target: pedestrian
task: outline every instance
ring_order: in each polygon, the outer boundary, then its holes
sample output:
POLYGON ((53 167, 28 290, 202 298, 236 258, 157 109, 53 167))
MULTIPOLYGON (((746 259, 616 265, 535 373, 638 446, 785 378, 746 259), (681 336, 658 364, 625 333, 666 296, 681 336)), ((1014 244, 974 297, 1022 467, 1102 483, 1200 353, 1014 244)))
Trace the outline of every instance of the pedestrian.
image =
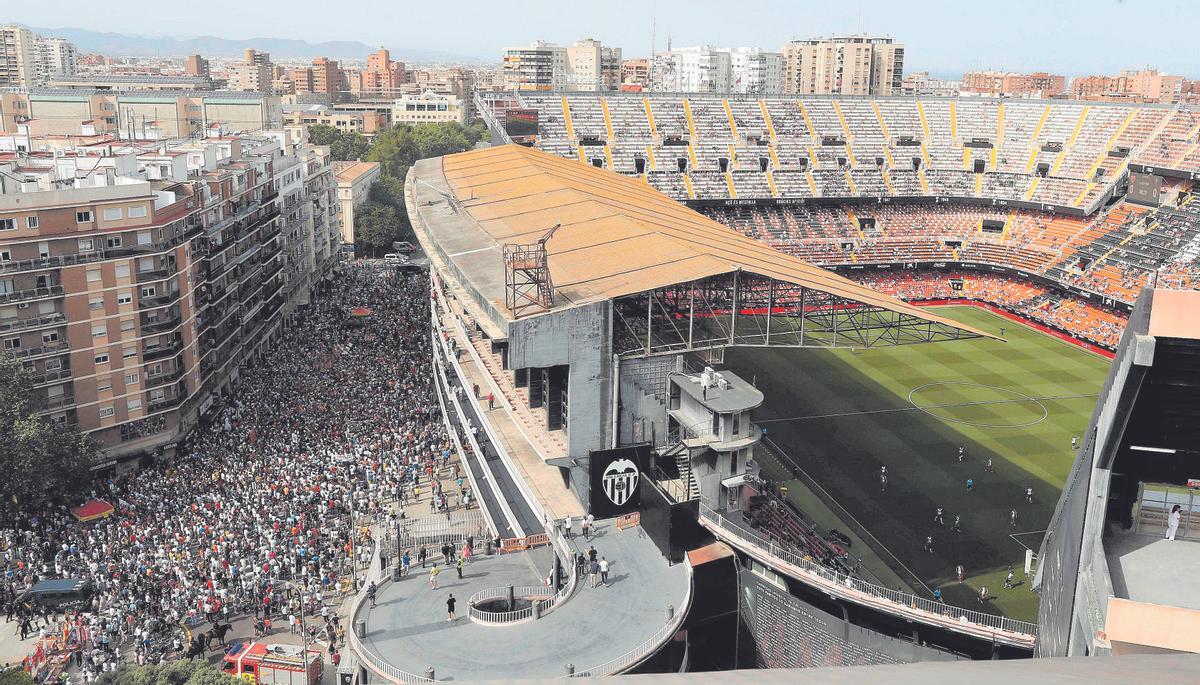
POLYGON ((933 554, 933 540, 932 536, 927 536, 925 541, 924 550, 929 553, 933 554))
POLYGON ((940 603, 944 603, 941 588, 936 588, 938 589, 934 589, 933 596, 934 601, 940 603))
POLYGON ((961 532, 961 515, 956 514, 952 525, 951 530, 955 532, 961 532))
POLYGON ((438 590, 438 576, 441 572, 439 567, 437 563, 435 562, 429 573, 429 578, 431 589, 438 590))
POLYGON ((1010 511, 1010 526, 1015 528, 1017 525, 1017 511, 1014 509, 1010 511))
POLYGON ((966 481, 966 493, 970 495, 973 491, 974 483, 973 479, 969 478, 966 481))
POLYGON ((462 557, 459 557, 456 562, 456 567, 457 575, 458 579, 463 579, 463 575, 464 561, 462 557))
POLYGON ((979 604, 983 604, 989 599, 988 594, 988 588, 985 586, 981 586, 978 597, 979 604))
POLYGON ((427 551, 423 545, 418 552, 418 561, 420 562, 422 570, 426 567, 427 551))
POLYGON ((965 577, 965 571, 963 565, 957 565, 955 571, 955 577, 958 582, 962 582, 965 577))
POLYGON ((367 596, 370 601, 371 607, 375 609, 376 603, 376 597, 377 587, 374 581, 371 581, 368 587, 367 592, 367 596))
POLYGON ((607 586, 609 567, 609 562, 607 562, 606 558, 602 556, 598 564, 602 585, 607 586))
POLYGON ((1076 436, 1072 436, 1071 441, 1071 446, 1072 450, 1073 450, 1077 449, 1078 443, 1078 437, 1076 436))
POLYGON ((447 622, 452 622, 456 620, 455 608, 456 600, 452 592, 448 597, 446 601, 448 616, 447 622))
POLYGON ((888 480, 886 473, 880 473, 880 489, 881 493, 885 492, 888 480))
POLYGON ((563 524, 564 530, 565 535, 567 539, 573 539, 573 520, 571 515, 567 515, 565 519, 563 524))
POLYGON ((494 410, 494 393, 489 392, 487 396, 488 406, 489 411, 494 410))
POLYGON ((595 518, 593 514, 589 512, 585 519, 585 523, 588 531, 594 531, 595 523, 595 518))
POLYGON ((985 472, 994 473, 993 458, 989 457, 986 462, 985 467, 985 472))
POLYGON ((288 616, 289 630, 289 634, 295 635, 297 631, 297 623, 295 613, 289 612, 288 616))
POLYGON ((406 549, 401 559, 401 577, 407 577, 410 570, 411 560, 408 549, 406 549))
POLYGON ((480 392, 478 383, 474 383, 473 386, 473 397, 477 400, 480 396, 480 392))
POLYGON ((1181 518, 1181 505, 1175 504, 1168 515, 1165 539, 1175 541, 1177 531, 1181 518))
POLYGON ((1004 589, 1012 589, 1014 586, 1014 571, 1010 568, 1007 573, 1004 583, 1004 589))
POLYGON ((944 526, 943 508, 937 506, 934 518, 934 523, 941 526, 944 526))
POLYGON ((581 531, 585 541, 590 540, 589 533, 589 525, 586 518, 581 520, 581 531))
POLYGON ((598 562, 593 559, 590 563, 589 567, 590 581, 590 585, 593 589, 596 587, 599 579, 599 575, 600 567, 598 562))
POLYGON ((1025 491, 1025 496, 1026 502, 1032 504, 1033 502, 1033 487, 1027 487, 1025 491))
POLYGON ((965 451, 963 446, 958 446, 958 462, 961 463, 965 460, 965 451))

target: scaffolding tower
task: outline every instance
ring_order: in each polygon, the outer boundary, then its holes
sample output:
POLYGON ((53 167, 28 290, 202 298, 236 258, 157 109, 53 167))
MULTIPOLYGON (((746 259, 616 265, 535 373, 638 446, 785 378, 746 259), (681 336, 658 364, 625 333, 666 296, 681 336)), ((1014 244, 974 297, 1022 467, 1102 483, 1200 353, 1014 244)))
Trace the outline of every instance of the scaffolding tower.
POLYGON ((552 309, 554 296, 552 279, 548 267, 546 243, 562 224, 555 224, 534 244, 507 244, 501 247, 505 266, 506 294, 505 306, 513 313, 514 318, 519 318, 532 308, 545 311, 552 309))

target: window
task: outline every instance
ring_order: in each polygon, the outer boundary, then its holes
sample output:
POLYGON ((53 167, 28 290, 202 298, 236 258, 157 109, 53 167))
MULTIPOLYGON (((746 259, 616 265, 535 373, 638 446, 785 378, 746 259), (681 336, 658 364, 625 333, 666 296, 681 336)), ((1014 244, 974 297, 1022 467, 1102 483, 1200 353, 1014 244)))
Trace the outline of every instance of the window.
POLYGON ((109 354, 105 353, 95 355, 94 360, 95 364, 100 365, 109 363, 109 354))
POLYGON ((139 397, 134 399, 129 399, 127 402, 127 407, 128 411, 132 411, 139 410, 142 406, 142 401, 139 397))
POLYGON ((164 400, 166 396, 164 388, 155 388, 150 391, 150 403, 158 402, 164 400))
POLYGON ((109 418, 115 416, 115 410, 112 406, 100 407, 99 414, 100 418, 109 418))
POLYGON ((135 357, 137 353, 136 347, 124 347, 122 353, 124 359, 135 357))
POLYGON ((146 370, 146 374, 147 378, 161 375, 165 369, 161 363, 156 363, 158 364, 149 365, 146 370))
POLYGON ((91 211, 76 211, 76 217, 77 223, 91 223, 93 220, 93 216, 91 211))
POLYGON ((46 360, 45 367, 47 371, 51 371, 60 370, 62 367, 62 360, 58 358, 46 360))
POLYGON ((89 269, 86 273, 86 280, 89 282, 99 282, 101 279, 101 273, 100 269, 89 269))
POLYGON ((132 301, 132 293, 129 291, 122 291, 118 293, 117 299, 117 303, 120 305, 130 304, 132 301))
POLYGON ((0 262, 7 262, 12 260, 11 254, 10 250, 5 249, 0 251, 0 262))
POLYGON ((145 286, 141 288, 141 298, 153 298, 156 294, 156 286, 145 286))
POLYGON ((5 279, 0 281, 0 295, 9 294, 15 292, 15 285, 13 279, 5 279))
POLYGON ((116 278, 128 278, 130 274, 130 268, 128 264, 118 264, 116 267, 116 278))
POLYGON ((31 229, 35 229, 39 227, 39 219, 37 215, 26 216, 26 228, 31 229))
POLYGON ((732 418, 733 419, 732 428, 732 434, 737 437, 740 433, 740 422, 741 414, 734 414, 732 418))
POLYGON ((93 337, 99 337, 107 335, 107 331, 106 324, 102 323, 92 325, 92 333, 93 337))
POLYGON ((94 247, 94 243, 92 239, 88 238, 89 239, 78 239, 78 248, 80 252, 89 252, 93 251, 94 247))
POLYGON ((135 322, 131 318, 126 320, 122 320, 120 327, 122 332, 134 331, 135 327, 135 322))
POLYGON ((97 380, 97 392, 104 392, 111 391, 111 380, 107 378, 97 380))
POLYGON ((139 379, 139 373, 133 373, 125 375, 125 385, 132 385, 138 383, 139 379))
POLYGON ((55 343, 59 341, 59 331, 46 331, 42 333, 42 340, 44 344, 50 344, 55 343))
POLYGON ((17 337, 12 337, 4 339, 4 349, 9 350, 18 350, 22 348, 21 339, 18 335, 17 337))
POLYGON ((123 240, 121 236, 117 235, 118 236, 111 236, 107 238, 106 242, 107 248, 120 248, 123 244, 123 240))
POLYGON ((0 219, 0 231, 15 230, 16 226, 15 220, 11 218, 0 219))
POLYGON ((150 245, 152 242, 152 237, 150 231, 146 231, 137 233, 137 245, 150 245))
POLYGON ((103 295, 98 295, 90 298, 89 301, 89 309, 96 310, 103 309, 104 305, 103 295))
POLYGON ((118 207, 116 208, 105 208, 102 213, 103 219, 106 221, 115 221, 123 219, 123 212, 122 208, 118 207))

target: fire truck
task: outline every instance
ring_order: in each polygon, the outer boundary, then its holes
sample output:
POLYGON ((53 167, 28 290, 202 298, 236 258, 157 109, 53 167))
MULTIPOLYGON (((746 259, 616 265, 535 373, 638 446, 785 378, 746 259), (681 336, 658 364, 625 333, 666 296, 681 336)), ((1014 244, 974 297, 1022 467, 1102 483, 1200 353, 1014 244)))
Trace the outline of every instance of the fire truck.
POLYGON ((243 642, 231 646, 224 656, 223 672, 252 684, 273 685, 319 685, 324 668, 321 652, 309 649, 306 655, 300 647, 288 645, 274 645, 258 642, 243 642))

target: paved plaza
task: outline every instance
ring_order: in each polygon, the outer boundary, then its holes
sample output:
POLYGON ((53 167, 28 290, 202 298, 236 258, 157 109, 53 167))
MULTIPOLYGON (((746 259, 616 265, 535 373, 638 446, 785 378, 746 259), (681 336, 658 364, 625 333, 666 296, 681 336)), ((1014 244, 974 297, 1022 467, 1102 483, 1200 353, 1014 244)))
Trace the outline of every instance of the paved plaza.
POLYGON ((612 521, 599 522, 591 543, 576 535, 571 544, 584 553, 591 544, 610 562, 609 586, 593 588, 584 576, 572 597, 540 619, 507 625, 482 625, 469 620, 467 599, 483 589, 513 585, 537 585, 543 583, 552 562, 548 548, 515 554, 474 557, 460 581, 452 567, 441 571, 438 590, 431 590, 427 571, 416 567, 408 578, 381 587, 375 609, 365 606, 359 617, 367 621, 366 647, 404 671, 423 675, 428 667, 434 668, 437 680, 478 680, 502 678, 540 678, 564 675, 569 662, 581 671, 623 655, 638 646, 668 621, 668 604, 681 611, 691 577, 683 563, 668 567, 665 559, 640 527, 617 530, 612 521), (452 592, 457 600, 457 622, 447 622, 446 599, 452 592))

